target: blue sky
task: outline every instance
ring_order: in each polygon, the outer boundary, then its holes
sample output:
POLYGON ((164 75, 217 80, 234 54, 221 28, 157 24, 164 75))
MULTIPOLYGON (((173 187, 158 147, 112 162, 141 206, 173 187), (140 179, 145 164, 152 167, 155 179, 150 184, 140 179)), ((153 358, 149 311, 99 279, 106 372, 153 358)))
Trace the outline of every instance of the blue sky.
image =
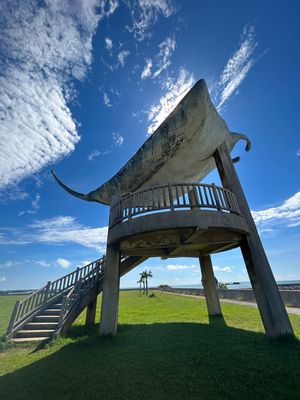
MULTIPOLYGON (((68 195, 54 182, 49 173, 52 167, 70 187, 80 192, 93 190, 112 176, 127 161, 198 79, 205 78, 215 105, 231 130, 247 134, 252 141, 251 153, 245 153, 242 145, 237 145, 233 154, 243 156, 236 166, 275 276, 279 280, 300 279, 300 201, 299 182, 300 144, 299 124, 300 84, 299 19, 300 7, 298 1, 216 1, 134 0, 4 1, 0 4, 1 46, 1 77, 0 110, 1 114, 0 195, 0 289, 38 288, 46 282, 69 272, 77 266, 96 259, 105 251, 108 217, 108 208, 98 204, 83 202, 68 195)), ((198 259, 151 259, 121 279, 122 287, 134 286, 142 269, 149 268, 153 273, 152 284, 166 283, 175 285, 200 283, 198 259)), ((212 256, 216 275, 220 281, 248 280, 240 250, 236 250, 212 256)), ((205 181, 218 183, 217 173, 213 172, 205 181)))

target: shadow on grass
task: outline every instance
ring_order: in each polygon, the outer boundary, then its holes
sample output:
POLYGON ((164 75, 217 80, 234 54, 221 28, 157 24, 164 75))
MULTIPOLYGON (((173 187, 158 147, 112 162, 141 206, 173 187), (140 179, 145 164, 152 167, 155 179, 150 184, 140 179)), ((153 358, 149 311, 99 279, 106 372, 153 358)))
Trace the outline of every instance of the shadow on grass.
POLYGON ((300 345, 298 341, 268 340, 264 334, 226 327, 223 318, 213 318, 209 325, 192 323, 172 323, 145 325, 120 325, 117 337, 98 338, 98 327, 73 327, 69 336, 75 340, 50 355, 12 373, 4 376, 0 379, 0 397, 4 399, 87 399, 91 400, 96 399, 181 399, 274 399, 299 398, 300 382, 300 345))

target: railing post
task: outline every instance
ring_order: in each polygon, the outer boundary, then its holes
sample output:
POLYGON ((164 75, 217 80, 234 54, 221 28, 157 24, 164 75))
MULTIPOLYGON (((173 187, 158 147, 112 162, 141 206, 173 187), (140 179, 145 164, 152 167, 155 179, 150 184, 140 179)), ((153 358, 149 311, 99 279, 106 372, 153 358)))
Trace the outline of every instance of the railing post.
POLYGON ((75 280, 74 284, 77 282, 79 274, 80 268, 81 267, 77 267, 76 271, 75 280))
POLYGON ((213 182, 211 185, 213 191, 214 197, 217 207, 216 207, 218 211, 221 211, 221 207, 218 195, 216 188, 216 186, 213 182))
POLYGON ((14 324, 19 307, 20 301, 19 299, 18 301, 16 301, 11 317, 8 327, 6 335, 10 335, 13 329, 14 324))
POLYGON ((169 195, 170 203, 170 207, 171 211, 174 211, 174 207, 173 196, 172 188, 171 184, 168 184, 169 195))
POLYGON ((49 293, 51 282, 52 281, 48 281, 46 287, 44 298, 43 303, 45 304, 47 302, 47 298, 49 293))
POLYGON ((132 217, 132 200, 133 196, 130 194, 129 193, 128 206, 129 210, 128 217, 129 221, 132 217))
POLYGON ((59 317, 58 324, 57 330, 58 328, 59 330, 62 326, 65 313, 66 306, 67 296, 64 296, 62 301, 62 305, 59 317))

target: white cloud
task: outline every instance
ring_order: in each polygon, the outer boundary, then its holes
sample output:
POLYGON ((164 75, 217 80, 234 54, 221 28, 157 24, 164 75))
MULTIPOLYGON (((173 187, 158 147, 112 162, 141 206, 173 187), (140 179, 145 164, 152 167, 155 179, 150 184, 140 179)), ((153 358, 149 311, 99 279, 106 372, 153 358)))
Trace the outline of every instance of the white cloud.
POLYGON ((127 5, 131 8, 132 12, 132 26, 126 28, 131 32, 132 32, 136 40, 141 41, 146 38, 150 36, 149 29, 157 21, 160 16, 164 16, 166 18, 170 17, 176 10, 171 0, 126 0, 127 5))
POLYGON ((0 278, 0 282, 4 282, 8 279, 4 276, 1 276, 0 278))
POLYGON ((73 151, 79 139, 75 123, 68 105, 74 95, 74 91, 70 82, 75 79, 83 80, 92 61, 92 39, 101 18, 110 15, 116 8, 117 2, 102 2, 100 7, 97 0, 60 1, 48 1, 36 3, 29 0, 18 0, 12 4, 8 1, 1 2, 1 34, 0 83, 1 87, 0 102, 1 128, 0 139, 1 143, 0 166, 0 188, 19 181, 73 151))
POLYGON ((258 226, 260 232, 272 229, 272 227, 295 227, 300 226, 300 192, 298 192, 283 202, 281 205, 263 210, 259 211, 252 211, 252 213, 254 220, 258 226))
POLYGON ((22 245, 34 243, 42 243, 54 245, 75 244, 95 249, 100 252, 105 252, 108 227, 97 228, 93 228, 79 224, 74 217, 68 216, 59 216, 50 219, 38 220, 22 229, 0 228, 0 245, 22 245))
POLYGON ((25 211, 22 211, 18 213, 18 216, 21 216, 25 214, 25 213, 32 214, 36 214, 40 207, 40 195, 38 192, 35 197, 31 202, 31 208, 25 211))
POLYGON ((112 133, 113 141, 115 146, 120 147, 124 142, 124 137, 118 133, 112 133))
POLYGON ((146 59, 146 63, 143 70, 141 75, 141 79, 144 79, 151 76, 152 60, 149 58, 150 59, 146 59))
POLYGON ((181 68, 177 80, 169 78, 163 83, 163 87, 166 92, 161 98, 157 104, 151 106, 148 112, 148 118, 149 122, 148 129, 148 133, 152 134, 155 130, 165 119, 190 89, 195 81, 194 76, 183 68, 181 68))
MULTIPOLYGON (((12 183, 9 187, 3 188, 0 189, 0 203, 4 203, 27 199, 26 198, 30 195, 17 185, 12 183)), ((0 163, 1 165, 1 160, 0 163)))
POLYGON ((71 264, 71 262, 63 258, 58 258, 56 261, 57 264, 61 267, 65 269, 69 268, 71 264))
POLYGON ((160 51, 157 57, 158 61, 157 62, 157 69, 153 74, 154 78, 160 75, 162 71, 169 67, 171 63, 171 57, 174 51, 176 46, 176 42, 174 38, 168 38, 163 41, 163 42, 159 44, 160 51))
POLYGON ((105 45, 106 49, 111 50, 113 46, 112 40, 109 38, 105 38, 105 45))
POLYGON ((296 155, 299 156, 300 156, 300 147, 297 151, 296 155))
POLYGON ((7 262, 0 263, 0 268, 11 268, 17 266, 21 264, 20 262, 12 261, 5 261, 7 262))
POLYGON ((224 272, 228 273, 232 272, 233 268, 234 267, 228 267, 230 266, 225 267, 213 266, 214 273, 215 272, 224 272))
POLYGON ((122 50, 118 55, 118 59, 120 63, 122 66, 123 67, 124 67, 126 58, 129 56, 130 52, 127 50, 122 50))
POLYGON ((216 87, 217 93, 217 99, 218 103, 217 108, 219 112, 224 105, 236 91, 251 69, 255 62, 252 56, 257 44, 254 33, 254 26, 246 26, 243 31, 239 48, 236 50, 228 61, 221 75, 216 87))
POLYGON ((194 265, 176 265, 170 264, 165 267, 169 270, 183 270, 196 268, 196 266, 194 265))
POLYGON ((51 265, 50 263, 43 260, 36 260, 38 261, 34 261, 34 263, 42 267, 50 267, 51 265))
POLYGON ((105 106, 110 107, 112 106, 110 99, 105 91, 103 94, 103 99, 105 106))

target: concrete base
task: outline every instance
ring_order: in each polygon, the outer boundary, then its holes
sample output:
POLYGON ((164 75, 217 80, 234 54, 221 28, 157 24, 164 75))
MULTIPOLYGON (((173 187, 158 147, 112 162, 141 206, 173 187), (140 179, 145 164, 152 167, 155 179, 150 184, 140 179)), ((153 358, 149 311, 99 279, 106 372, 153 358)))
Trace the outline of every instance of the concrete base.
POLYGON ((119 266, 120 264, 120 254, 118 245, 108 245, 106 254, 105 269, 102 300, 100 324, 100 328, 99 335, 106 335, 110 334, 115 335, 117 330, 118 312, 119 292, 120 270, 119 266))
POLYGON ((222 315, 220 303, 218 295, 217 287, 215 278, 212 265, 211 258, 208 254, 204 256, 200 256, 199 258, 202 276, 202 283, 204 290, 207 306, 209 316, 218 316, 222 315))
POLYGON ((96 311, 97 303, 97 297, 96 297, 88 304, 86 312, 86 317, 85 324, 86 326, 90 326, 94 324, 95 322, 96 311))

